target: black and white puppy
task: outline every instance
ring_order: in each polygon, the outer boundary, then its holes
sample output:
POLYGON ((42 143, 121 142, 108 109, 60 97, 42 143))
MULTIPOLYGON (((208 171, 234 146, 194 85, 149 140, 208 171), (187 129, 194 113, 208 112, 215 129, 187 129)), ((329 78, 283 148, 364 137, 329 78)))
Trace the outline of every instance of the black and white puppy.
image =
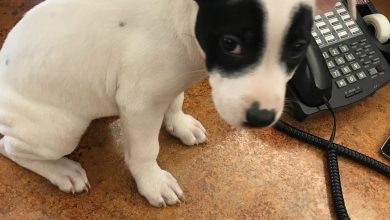
POLYGON ((80 192, 90 187, 85 171, 78 163, 64 157, 73 151, 91 120, 106 116, 119 115, 125 138, 125 160, 137 184, 140 193, 154 206, 174 205, 183 197, 183 192, 173 176, 160 168, 156 161, 159 150, 158 133, 163 122, 171 134, 181 139, 184 144, 190 145, 206 142, 205 128, 196 120, 182 111, 183 91, 192 84, 206 77, 204 69, 208 70, 215 106, 222 117, 229 123, 236 126, 266 127, 271 125, 282 115, 286 84, 304 55, 309 40, 315 0, 87 0, 46 0, 28 12, 9 34, 0 53, 0 133, 4 135, 0 142, 0 153, 20 165, 46 178, 65 192, 80 192))

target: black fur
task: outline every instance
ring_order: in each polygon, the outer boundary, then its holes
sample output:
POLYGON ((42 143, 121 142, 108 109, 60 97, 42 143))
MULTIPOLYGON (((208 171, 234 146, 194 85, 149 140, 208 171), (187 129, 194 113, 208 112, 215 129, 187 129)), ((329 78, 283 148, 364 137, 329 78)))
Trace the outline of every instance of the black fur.
POLYGON ((208 70, 220 69, 226 76, 233 76, 253 64, 261 61, 265 46, 264 27, 264 22, 266 15, 261 5, 258 0, 245 0, 236 2, 223 0, 197 0, 199 7, 195 30, 197 38, 202 48, 206 54, 206 62, 208 70), (242 42, 242 53, 239 55, 227 53, 221 45, 221 38, 225 35, 232 36, 242 42))
POLYGON ((287 66, 287 70, 290 74, 304 58, 307 47, 310 42, 311 38, 311 29, 313 24, 312 11, 311 7, 303 5, 300 5, 297 10, 292 20, 292 22, 286 36, 285 35, 284 43, 282 51, 281 61, 287 66))

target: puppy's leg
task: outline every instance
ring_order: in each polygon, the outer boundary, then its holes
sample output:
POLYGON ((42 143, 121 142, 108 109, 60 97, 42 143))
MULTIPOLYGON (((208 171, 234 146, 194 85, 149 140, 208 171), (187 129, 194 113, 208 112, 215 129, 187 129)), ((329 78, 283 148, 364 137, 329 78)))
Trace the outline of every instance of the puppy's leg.
POLYGON ((174 136, 180 139, 183 143, 187 145, 191 145, 203 143, 207 140, 206 133, 205 129, 199 121, 195 119, 190 115, 186 114, 182 111, 182 107, 184 99, 184 93, 182 93, 173 100, 165 114, 164 121, 165 126, 168 131, 174 136))
POLYGON ((143 107, 137 106, 137 110, 119 104, 121 113, 120 118, 125 138, 125 160, 137 184, 139 192, 148 200, 150 204, 156 207, 164 207, 167 205, 173 205, 181 201, 178 199, 183 199, 183 192, 174 177, 168 172, 160 168, 156 161, 159 151, 159 147, 158 136, 163 119, 164 112, 168 104, 163 106, 143 103, 143 107))
POLYGON ((32 152, 28 152, 20 149, 27 149, 22 145, 26 144, 16 139, 15 139, 5 136, 0 141, 0 154, 1 154, 23 167, 32 171, 44 177, 59 188, 61 191, 74 193, 77 192, 88 191, 90 186, 85 171, 80 164, 61 156, 56 160, 51 160, 42 156, 35 154, 32 152))

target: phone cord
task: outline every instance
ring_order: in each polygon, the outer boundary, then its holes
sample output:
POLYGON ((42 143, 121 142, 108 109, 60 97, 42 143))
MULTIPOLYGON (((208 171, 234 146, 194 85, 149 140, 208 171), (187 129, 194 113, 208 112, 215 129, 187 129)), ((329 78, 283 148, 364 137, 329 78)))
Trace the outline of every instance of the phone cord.
POLYGON ((333 118, 333 126, 331 136, 328 142, 327 147, 327 151, 328 171, 331 191, 333 203, 334 208, 338 219, 348 220, 350 219, 346 208, 342 190, 341 182, 339 173, 339 169, 337 156, 337 152, 333 146, 336 130, 336 117, 332 107, 326 97, 322 97, 328 109, 331 113, 333 118))
POLYGON ((338 219, 350 219, 347 212, 342 192, 340 177, 337 158, 337 154, 338 154, 368 167, 390 178, 390 167, 370 157, 348 148, 341 145, 335 144, 333 142, 335 136, 336 128, 336 118, 333 109, 329 103, 327 99, 325 99, 325 103, 329 110, 332 114, 334 122, 331 137, 329 141, 326 140, 301 130, 281 121, 277 122, 274 127, 278 130, 292 137, 310 144, 327 151, 327 155, 329 178, 331 189, 333 204, 336 214, 338 219))

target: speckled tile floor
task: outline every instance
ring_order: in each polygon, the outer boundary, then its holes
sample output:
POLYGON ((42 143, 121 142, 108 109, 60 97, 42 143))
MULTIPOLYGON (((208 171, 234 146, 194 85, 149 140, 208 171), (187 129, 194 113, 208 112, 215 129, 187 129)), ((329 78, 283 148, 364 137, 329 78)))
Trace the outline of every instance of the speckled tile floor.
MULTIPOLYGON (((209 143, 196 147, 185 147, 180 142, 163 131, 160 136, 161 152, 158 160, 162 167, 172 172, 176 177, 186 193, 187 201, 178 206, 161 209, 152 208, 137 192, 135 184, 123 161, 120 144, 121 132, 118 122, 115 118, 98 120, 93 123, 77 149, 70 157, 81 162, 88 174, 92 187, 90 192, 74 196, 63 193, 44 179, 18 166, 4 157, 0 157, 0 219, 192 219, 332 219, 325 168, 323 152, 287 137, 273 129, 257 131, 253 130, 233 129, 220 119, 213 107, 207 82, 201 82, 187 92, 185 110, 200 120, 209 132, 209 143)), ((390 165, 379 153, 380 146, 390 132, 390 84, 371 97, 355 105, 338 112, 338 130, 336 142, 360 151, 390 165)), ((347 160, 341 158, 340 167, 346 204, 352 219, 388 219, 390 215, 390 181, 382 176, 347 160)), ((0 0, 0 42, 3 42, 7 32, 21 17, 24 12, 41 1, 37 0, 0 0)), ((285 117, 296 126, 325 138, 329 135, 332 121, 329 115, 322 115, 300 123, 285 117)), ((385 0, 375 0, 379 9, 390 17, 390 3, 385 0)))

